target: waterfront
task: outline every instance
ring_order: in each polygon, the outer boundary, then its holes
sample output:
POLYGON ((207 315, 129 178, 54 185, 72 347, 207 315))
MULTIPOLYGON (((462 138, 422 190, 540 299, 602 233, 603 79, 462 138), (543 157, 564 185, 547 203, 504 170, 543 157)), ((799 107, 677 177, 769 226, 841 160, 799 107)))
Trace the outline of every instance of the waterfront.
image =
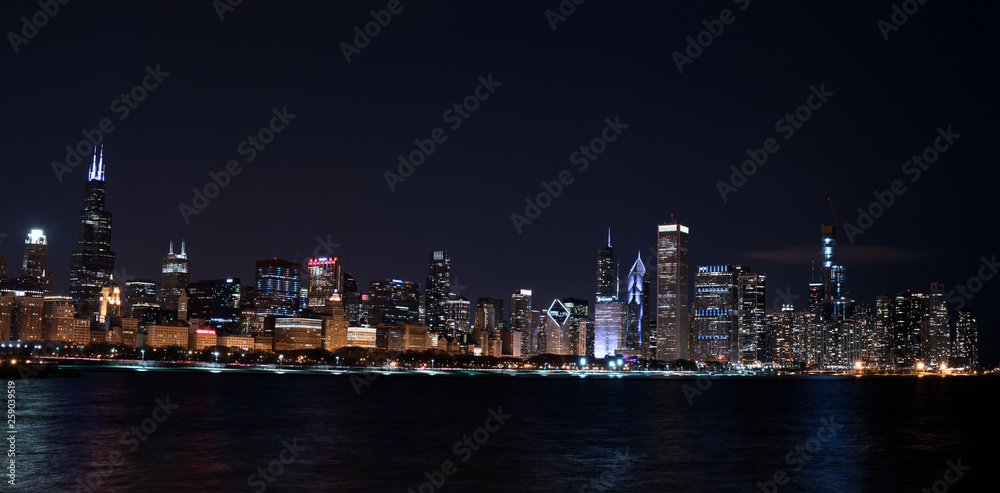
POLYGON ((360 385, 357 376, 195 371, 83 371, 80 378, 18 381, 18 491, 86 491, 88 481, 100 491, 322 491, 419 491, 422 483, 441 477, 448 491, 613 491, 758 491, 782 469, 790 480, 777 491, 918 491, 941 479, 950 459, 972 468, 949 491, 983 491, 987 481, 990 420, 979 399, 995 388, 996 379, 979 377, 821 377, 640 379, 636 378, 456 378, 426 373, 420 378, 388 372, 370 374, 360 385), (453 461, 452 475, 441 473, 444 461, 453 461), (811 439, 832 422, 822 442, 811 439), (510 418, 487 422, 493 413, 510 418), (460 443, 468 435, 476 449, 460 443))

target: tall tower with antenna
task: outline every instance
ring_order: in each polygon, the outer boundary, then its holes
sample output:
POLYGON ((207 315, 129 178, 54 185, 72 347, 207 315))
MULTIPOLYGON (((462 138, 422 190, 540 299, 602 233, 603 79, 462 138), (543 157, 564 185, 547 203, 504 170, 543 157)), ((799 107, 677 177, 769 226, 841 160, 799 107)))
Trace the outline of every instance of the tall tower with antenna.
POLYGON ((103 162, 103 147, 95 147, 93 161, 89 169, 85 191, 84 207, 80 214, 78 245, 71 255, 70 280, 70 293, 78 315, 88 317, 98 314, 103 288, 111 285, 115 262, 115 254, 111 249, 112 214, 105 209, 105 199, 107 191, 105 177, 105 166, 103 162))

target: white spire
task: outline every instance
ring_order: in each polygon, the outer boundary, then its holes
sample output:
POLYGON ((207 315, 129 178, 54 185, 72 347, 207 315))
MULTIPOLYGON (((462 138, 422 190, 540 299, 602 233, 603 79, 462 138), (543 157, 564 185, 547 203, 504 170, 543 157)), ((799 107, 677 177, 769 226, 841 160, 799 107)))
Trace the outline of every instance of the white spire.
POLYGON ((608 231, 608 248, 610 248, 612 247, 611 242, 611 229, 609 226, 608 231))
POLYGON ((103 157, 103 144, 100 147, 100 153, 98 161, 98 165, 97 178, 100 181, 104 181, 104 177, 105 173, 104 174, 103 157))
POLYGON ((96 145, 94 148, 92 164, 89 170, 88 177, 88 181, 94 180, 96 176, 97 167, 97 163, 98 151, 96 145))
POLYGON ((172 240, 170 240, 169 245, 169 255, 173 255, 173 244, 172 240))
POLYGON ((185 241, 186 240, 182 239, 181 250, 181 256, 185 256, 186 255, 185 250, 185 241))

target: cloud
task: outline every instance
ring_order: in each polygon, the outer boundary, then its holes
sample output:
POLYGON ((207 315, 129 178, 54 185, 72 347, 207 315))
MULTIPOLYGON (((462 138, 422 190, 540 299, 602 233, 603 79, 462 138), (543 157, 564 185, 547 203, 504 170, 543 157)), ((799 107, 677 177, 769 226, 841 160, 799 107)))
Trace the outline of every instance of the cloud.
MULTIPOLYGON (((914 250, 884 246, 870 246, 840 245, 836 248, 839 262, 846 265, 853 264, 905 264, 923 262, 944 254, 938 250, 914 250)), ((815 245, 790 247, 781 249, 756 252, 742 252, 741 256, 749 259, 762 260, 778 264, 791 264, 800 265, 822 260, 820 245, 815 245)))

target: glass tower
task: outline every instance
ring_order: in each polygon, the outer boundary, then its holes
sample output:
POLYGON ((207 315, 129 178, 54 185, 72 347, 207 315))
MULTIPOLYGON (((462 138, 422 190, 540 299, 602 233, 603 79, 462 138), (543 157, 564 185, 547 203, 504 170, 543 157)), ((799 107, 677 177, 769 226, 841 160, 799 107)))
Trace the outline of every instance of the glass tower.
POLYGON ((656 318, 656 358, 665 361, 688 358, 689 320, 689 282, 688 249, 689 227, 676 223, 658 225, 657 244, 657 295, 656 318))

